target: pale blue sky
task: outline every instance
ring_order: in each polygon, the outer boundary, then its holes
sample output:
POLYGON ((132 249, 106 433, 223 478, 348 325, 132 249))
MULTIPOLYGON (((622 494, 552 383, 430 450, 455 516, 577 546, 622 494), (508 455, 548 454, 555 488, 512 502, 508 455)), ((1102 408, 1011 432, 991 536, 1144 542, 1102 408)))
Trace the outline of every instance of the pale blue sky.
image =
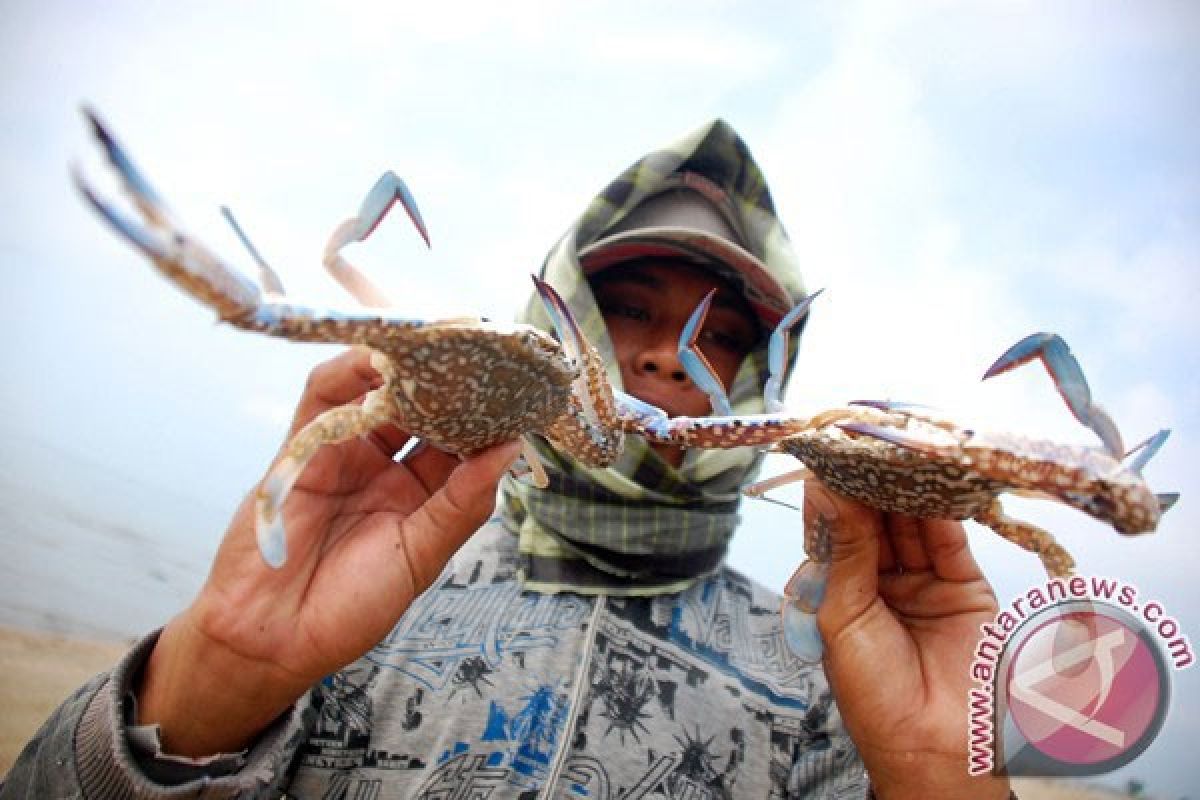
MULTIPOLYGON (((8 317, 0 434, 76 454, 77 469, 35 468, 10 447, 0 469, 52 495, 88 497, 87 508, 189 551, 214 547, 226 515, 267 464, 307 370, 330 351, 235 333, 166 284, 87 212, 68 184, 67 163, 75 159, 111 189, 76 109, 82 101, 96 106, 188 227, 242 266, 250 266, 216 212, 229 203, 293 293, 328 305, 343 302, 318 264, 325 238, 385 168, 403 174, 419 199, 435 245, 428 253, 402 219, 388 220, 373 240, 347 251, 414 316, 512 316, 547 248, 594 193, 631 160, 716 115, 740 129, 768 174, 782 218, 803 258, 809 285, 827 287, 808 328, 789 402, 802 411, 861 397, 896 397, 952 408, 966 420, 1083 444, 1093 442, 1065 411, 1044 373, 1032 368, 980 386, 978 376, 1004 347, 1032 330, 1056 330, 1071 342, 1096 392, 1133 441, 1166 425, 1176 432, 1147 473, 1159 487, 1184 493, 1155 536, 1130 542, 1077 513, 1027 501, 1012 508, 1055 529, 1086 572, 1116 575, 1160 599, 1200 645, 1196 460, 1200 449, 1200 147, 1200 13, 1192 3, 950 3, 759 3, 749 12, 731 3, 513 3, 357 4, 351 12, 319 4, 6 2, 0 26, 0 156, 6 190, 0 215, 0 291, 8 317), (97 468, 126 489, 98 493, 81 475, 97 468)), ((733 562, 777 588, 801 557, 798 516, 750 503, 733 562)), ((1178 703, 1159 742, 1130 769, 1157 790, 1200 793, 1185 774, 1162 775, 1200 736, 1200 672, 1177 674, 1178 703)), ((971 539, 1004 601, 1040 577, 1036 562, 976 528, 971 539)))

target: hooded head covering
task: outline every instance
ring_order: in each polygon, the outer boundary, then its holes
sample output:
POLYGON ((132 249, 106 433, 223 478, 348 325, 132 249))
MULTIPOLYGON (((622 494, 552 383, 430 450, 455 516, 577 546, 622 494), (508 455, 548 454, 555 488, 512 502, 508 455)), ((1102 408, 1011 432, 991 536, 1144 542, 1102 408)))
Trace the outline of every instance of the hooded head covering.
MULTIPOLYGON (((678 470, 665 462, 639 437, 631 436, 617 462, 606 469, 588 468, 543 444, 539 448, 551 481, 544 491, 509 476, 501 487, 504 523, 519 536, 520 569, 526 589, 644 595, 679 591, 719 567, 738 520, 739 489, 754 475, 763 457, 751 448, 688 451, 678 470)), ((685 258, 717 273, 741 292, 766 328, 770 329, 787 310, 805 297, 794 252, 777 217, 764 178, 741 138, 724 120, 714 120, 671 146, 645 155, 609 184, 547 256, 541 275, 563 295, 585 335, 604 358, 612 385, 622 386, 611 343, 586 278, 618 263, 645 256, 685 258)), ((735 414, 763 413, 762 393, 766 378, 766 339, 762 339, 741 365, 729 393, 735 414)), ((546 330, 554 329, 536 294, 518 319, 546 330)))

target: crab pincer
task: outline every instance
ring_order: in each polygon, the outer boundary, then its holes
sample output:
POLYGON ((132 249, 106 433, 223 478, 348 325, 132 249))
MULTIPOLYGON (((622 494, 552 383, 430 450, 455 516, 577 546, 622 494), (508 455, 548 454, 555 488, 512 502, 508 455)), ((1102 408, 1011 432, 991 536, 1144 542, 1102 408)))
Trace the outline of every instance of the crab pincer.
POLYGON ((1111 455, 1119 459, 1123 457, 1125 450, 1118 428, 1107 412, 1092 400, 1092 395, 1081 367, 1064 340, 1058 334, 1039 332, 1027 336, 1013 345, 992 364, 983 376, 985 380, 1013 369, 1034 359, 1040 359, 1051 376, 1056 387, 1074 416, 1084 425, 1095 432, 1111 455))
POLYGON ((341 254, 342 248, 350 243, 363 241, 369 237, 394 205, 399 202, 427 246, 431 246, 428 230, 413 196, 406 183, 390 169, 381 175, 364 199, 357 214, 341 223, 331 235, 325 247, 322 261, 327 270, 355 299, 369 307, 388 307, 392 304, 385 294, 359 270, 349 263, 341 254))

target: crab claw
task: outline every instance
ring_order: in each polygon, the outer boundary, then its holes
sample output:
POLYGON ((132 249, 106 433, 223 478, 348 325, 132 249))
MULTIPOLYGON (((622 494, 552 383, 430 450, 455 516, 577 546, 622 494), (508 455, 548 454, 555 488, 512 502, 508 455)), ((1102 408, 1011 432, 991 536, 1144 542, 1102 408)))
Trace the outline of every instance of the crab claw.
POLYGON ((533 281, 566 355, 573 360, 578 369, 578 374, 572 384, 574 396, 582 407, 587 446, 595 449, 595 457, 601 460, 615 458, 623 442, 623 432, 619 429, 617 417, 617 399, 609 386, 604 363, 588 342, 576 319, 561 296, 549 283, 534 275, 533 281))
POLYGON ((696 386, 707 394, 715 414, 721 416, 732 416, 733 412, 728 396, 714 369, 703 354, 696 346, 699 336, 716 292, 711 290, 692 313, 681 332, 678 347, 678 357, 688 375, 696 386))
POLYGON ((121 181, 122 187, 144 219, 136 221, 100 198, 74 166, 71 172, 73 181, 84 198, 114 229, 148 257, 163 275, 197 299, 216 310, 222 319, 234 321, 247 319, 261 304, 261 292, 254 282, 223 264, 200 244, 183 233, 175 226, 165 205, 113 136, 89 108, 82 111, 121 181))
POLYGON ((344 222, 331 238, 329 246, 339 248, 352 242, 363 241, 371 235, 393 205, 398 201, 428 247, 431 238, 412 194, 403 180, 392 171, 387 171, 380 177, 364 199, 356 216, 344 222))
MULTIPOLYGON (((679 358, 692 382, 708 395, 715 414, 719 416, 733 416, 733 411, 727 394, 714 369, 696 345, 715 294, 715 289, 695 309, 681 332, 678 349, 679 358)), ((790 331, 806 317, 812 301, 822 293, 823 288, 808 296, 787 313, 772 333, 768 345, 768 377, 764 390, 765 411, 769 414, 783 411, 782 386, 786 371, 790 331)))
POLYGON ((574 316, 559 293, 547 282, 533 274, 532 279, 562 346, 567 355, 580 367, 580 375, 576 380, 576 394, 580 400, 589 419, 598 419, 597 413, 586 385, 586 377, 582 368, 588 347, 587 341, 574 316))
POLYGON ((1011 347, 993 363, 984 376, 985 380, 1015 368, 1037 358, 1041 360, 1054 381, 1056 387, 1074 416, 1083 424, 1097 434, 1110 454, 1119 459, 1125 455, 1125 449, 1117 427, 1104 408, 1092 402, 1091 393, 1081 367, 1062 338, 1053 333, 1035 333, 1026 337, 1011 347))
POLYGON ((83 177, 77 168, 73 166, 71 170, 71 177, 77 189, 91 206, 115 229, 152 260, 162 259, 169 256, 169 252, 158 238, 154 236, 141 224, 133 220, 99 197, 83 177))
POLYGON ((135 166, 130 158, 91 108, 84 106, 82 112, 92 128, 93 134, 103 148, 109 161, 121 176, 124 187, 139 210, 152 224, 165 227, 170 225, 170 215, 165 204, 151 185, 135 166))
MULTIPOLYGON (((93 134, 102 147, 109 162, 118 173, 123 188, 141 214, 154 226, 169 228, 171 224, 165 204, 94 111, 85 106, 82 111, 91 128, 93 134)), ((73 182, 90 205, 108 221, 110 225, 153 260, 168 258, 171 252, 164 242, 150 233, 143 224, 128 217, 100 198, 83 177, 79 169, 73 166, 71 172, 73 182)))
POLYGON ((389 170, 380 177, 364 199, 356 216, 346 220, 333 231, 325 247, 323 263, 332 276, 357 300, 367 306, 384 307, 392 305, 387 296, 361 272, 340 255, 341 249, 348 244, 362 241, 370 236, 394 204, 399 202, 428 247, 430 243, 429 235, 414 198, 404 181, 389 170))
POLYGON ((821 288, 807 296, 784 316, 770 336, 768 347, 768 377, 764 390, 765 409, 767 413, 775 413, 783 410, 783 382, 786 372, 791 330, 806 318, 811 304, 825 290, 821 288))

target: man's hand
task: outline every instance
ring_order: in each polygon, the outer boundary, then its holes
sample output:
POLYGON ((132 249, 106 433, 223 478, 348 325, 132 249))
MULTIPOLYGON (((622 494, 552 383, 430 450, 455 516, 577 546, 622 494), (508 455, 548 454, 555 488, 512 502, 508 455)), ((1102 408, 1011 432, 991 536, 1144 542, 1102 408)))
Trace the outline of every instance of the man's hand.
POLYGON ((968 689, 970 664, 982 624, 992 619, 998 610, 993 592, 970 552, 962 523, 885 514, 837 494, 813 481, 806 483, 805 525, 826 525, 832 537, 832 558, 827 589, 816 620, 826 647, 824 664, 841 714, 865 764, 877 796, 882 800, 897 798, 1008 798, 1008 781, 994 777, 971 778, 967 772, 968 689))
MULTIPOLYGON (((431 585, 451 556, 492 513, 498 480, 519 451, 514 444, 497 447, 464 461, 429 448, 419 448, 398 464, 392 459, 410 436, 392 428, 321 450, 307 466, 283 507, 290 557, 279 570, 264 564, 255 539, 253 495, 247 497, 236 513, 216 556, 210 575, 195 602, 166 626, 145 668, 138 694, 140 724, 160 723, 164 749, 174 754, 195 756, 240 749, 322 677, 357 659, 385 636, 417 596, 431 585)), ((381 384, 364 350, 352 350, 315 368, 297 408, 289 437, 323 411, 354 401, 381 384)))

